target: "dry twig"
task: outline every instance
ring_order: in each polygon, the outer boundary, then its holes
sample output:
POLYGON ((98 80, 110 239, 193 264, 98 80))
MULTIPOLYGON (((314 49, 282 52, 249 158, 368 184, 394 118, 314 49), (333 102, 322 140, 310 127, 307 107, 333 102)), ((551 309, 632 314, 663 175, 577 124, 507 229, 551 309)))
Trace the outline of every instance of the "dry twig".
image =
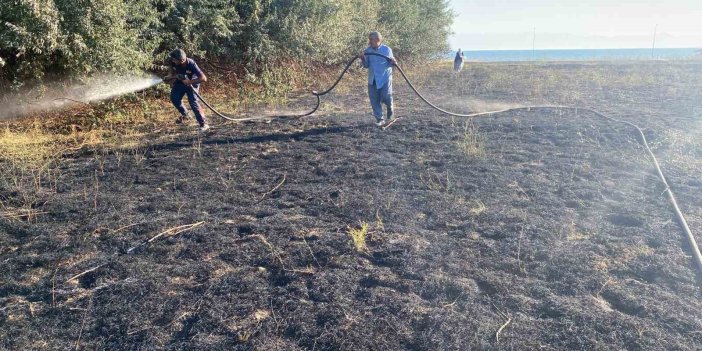
POLYGON ((521 245, 522 239, 524 232, 524 227, 525 226, 521 225, 518 239, 517 260, 519 270, 523 272, 524 274, 528 273, 526 271, 525 265, 521 260, 521 245))
POLYGON ((606 287, 612 280, 611 276, 602 286, 597 293, 596 296, 599 297, 606 287))
POLYGON ((275 257, 283 270, 287 272, 291 272, 295 273, 311 275, 315 273, 309 266, 307 270, 290 269, 286 268, 282 258, 273 245, 269 242, 263 236, 259 234, 250 235, 236 241, 239 243, 248 240, 257 239, 265 245, 267 246, 270 251, 275 257))
POLYGON ((442 305, 443 308, 446 308, 454 306, 457 302, 463 295, 463 293, 460 293, 453 301, 453 302, 442 305))
POLYGON ((314 254, 314 253, 311 247, 306 240, 306 239, 303 233, 301 236, 311 255, 316 263, 318 267, 322 267, 314 254))
POLYGON ((97 266, 80 273, 73 276, 64 282, 65 283, 67 283, 76 279, 84 275, 94 271, 106 265, 108 263, 104 263, 102 264, 97 266))
POLYGON ((32 209, 18 209, 14 211, 8 211, 0 212, 0 218, 7 219, 17 219, 26 218, 30 220, 34 217, 40 215, 47 214, 47 211, 39 211, 32 209))
POLYGON ((56 302, 55 304, 56 299, 55 280, 57 272, 59 268, 60 264, 55 268, 55 270, 52 277, 52 291, 51 289, 52 297, 52 301, 51 306, 52 308, 56 306, 56 302))
POLYGON ((82 321, 80 330, 77 341, 76 342, 75 351, 79 350, 81 337, 82 335, 87 317, 87 315, 90 310, 91 309, 93 300, 91 295, 87 309, 85 311, 82 321))
POLYGON ((174 227, 166 230, 139 244, 127 250, 127 254, 131 253, 136 249, 140 247, 148 244, 163 236, 174 236, 183 232, 190 230, 199 226, 205 223, 204 220, 196 223, 174 227))
POLYGON ((261 200, 263 200, 267 195, 271 194, 281 187, 284 183, 286 180, 286 174, 284 174, 283 177, 282 181, 272 189, 261 196, 261 200))
POLYGON ((127 225, 121 227, 116 229, 112 230, 113 233, 115 233, 128 228, 139 225, 149 223, 155 222, 163 220, 163 218, 159 219, 145 221, 134 223, 127 225))
POLYGON ((499 342, 499 336, 502 330, 506 328, 511 322, 512 320, 510 316, 507 321, 500 327, 496 333, 495 338, 496 336, 496 342, 500 343, 499 342))

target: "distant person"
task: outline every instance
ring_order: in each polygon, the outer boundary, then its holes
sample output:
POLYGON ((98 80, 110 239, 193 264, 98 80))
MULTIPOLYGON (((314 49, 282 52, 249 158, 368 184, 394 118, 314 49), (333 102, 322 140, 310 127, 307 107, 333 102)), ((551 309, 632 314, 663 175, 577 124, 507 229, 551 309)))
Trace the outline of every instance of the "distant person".
POLYGON ((454 71, 459 72, 461 71, 463 66, 464 60, 464 56, 460 48, 459 48, 456 53, 454 60, 454 71))
POLYGON ((164 78, 164 81, 173 81, 170 97, 173 104, 179 112, 180 116, 176 121, 177 124, 183 124, 187 123, 190 117, 182 102, 183 96, 187 95, 190 106, 199 125, 199 131, 205 131, 209 129, 202 107, 201 107, 195 94, 199 88, 199 83, 207 81, 207 77, 198 66, 194 60, 187 57, 185 52, 181 49, 176 49, 169 53, 170 68, 171 66, 170 74, 164 78))
POLYGON ((370 102, 377 126, 382 127, 391 121, 393 117, 392 74, 392 66, 398 64, 393 55, 391 48, 381 43, 383 38, 379 32, 371 32, 368 36, 369 47, 364 50, 359 56, 361 58, 363 67, 368 69, 368 93, 370 102), (385 104, 387 109, 387 119, 383 114, 381 102, 385 104), (381 54, 390 58, 389 60, 383 57, 366 54, 373 53, 381 54))

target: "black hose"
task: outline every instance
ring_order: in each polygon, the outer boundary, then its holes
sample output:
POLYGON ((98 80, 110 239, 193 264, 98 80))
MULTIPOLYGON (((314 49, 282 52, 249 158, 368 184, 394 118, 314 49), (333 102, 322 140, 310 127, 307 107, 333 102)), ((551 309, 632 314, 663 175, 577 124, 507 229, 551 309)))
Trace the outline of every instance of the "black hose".
POLYGON ((200 100, 212 111, 219 116, 227 120, 235 122, 240 122, 267 119, 291 119, 305 117, 311 115, 317 111, 321 103, 321 96, 325 95, 332 91, 336 87, 353 63, 359 57, 354 57, 349 61, 344 69, 332 86, 323 92, 312 91, 311 93, 316 97, 316 105, 311 111, 302 114, 288 115, 280 115, 259 117, 243 118, 234 118, 224 115, 212 107, 196 90, 191 87, 189 87, 200 100))
MULTIPOLYGON (((224 115, 212 107, 196 90, 189 86, 188 86, 201 101, 212 111, 219 116, 227 120, 235 122, 251 121, 253 120, 270 119, 299 118, 308 116, 316 112, 320 106, 321 102, 321 96, 326 95, 334 89, 342 79, 353 63, 353 62, 360 57, 354 56, 347 64, 337 79, 330 88, 322 92, 312 91, 311 92, 317 99, 315 107, 311 111, 302 114, 288 115, 280 115, 259 117, 243 118, 234 118, 224 115)), ((383 57, 390 60, 390 58, 381 54, 371 53, 366 53, 366 55, 373 55, 383 57)), ((409 81, 401 70, 401 72, 409 84, 409 81)), ((419 95, 419 93, 413 86, 413 90, 419 95)), ((427 100, 422 97, 423 100, 433 106, 427 100)))
MULTIPOLYGON (((427 104, 433 108, 445 114, 458 117, 472 117, 476 114, 465 114, 455 113, 444 110, 433 104, 424 97, 414 86, 408 78, 400 66, 395 64, 394 66, 396 67, 410 87, 415 93, 418 96, 427 104)), ((381 54, 375 53, 365 53, 365 55, 379 56, 384 58, 391 61, 391 58, 387 56, 381 54)))
POLYGON ((240 118, 234 118, 224 115, 211 106, 194 88, 190 87, 194 94, 211 110, 220 117, 230 121, 237 122, 241 122, 257 120, 265 119, 290 118, 299 118, 304 117, 310 115, 316 111, 319 107, 321 102, 319 96, 317 96, 317 101, 316 105, 313 110, 309 112, 304 114, 292 115, 280 115, 260 117, 240 118))
MULTIPOLYGON (((427 100, 420 94, 407 77, 399 65, 395 65, 405 80, 415 93, 426 103, 435 109, 448 115, 460 117, 474 117, 518 110, 526 110, 534 108, 557 109, 582 110, 590 112, 599 117, 615 122, 625 124, 633 128, 638 135, 640 142, 646 150, 653 164, 659 179, 665 187, 665 191, 672 206, 681 227, 684 232, 690 246, 694 260, 700 274, 702 274, 702 254, 684 216, 680 210, 674 195, 666 179, 654 154, 650 148, 643 132, 639 126, 633 123, 612 118, 592 109, 588 108, 569 106, 531 106, 503 109, 503 110, 466 114, 459 114, 446 111, 434 105, 427 100)), ((366 55, 375 55, 383 57, 390 60, 390 58, 381 54, 369 53, 366 55)))
MULTIPOLYGON (((641 143, 645 148, 652 161, 657 173, 658 177, 665 187, 665 191, 677 217, 679 223, 684 231, 692 252, 693 258, 697 266, 699 273, 702 274, 702 254, 696 241, 688 225, 684 216, 680 210, 674 195, 670 188, 655 156, 649 146, 647 142, 644 134, 640 127, 633 123, 612 118, 592 109, 580 107, 568 106, 525 106, 492 111, 464 114, 450 112, 440 108, 427 100, 413 85, 399 65, 393 64, 398 70, 411 88, 424 102, 433 108, 445 114, 458 117, 475 117, 500 113, 511 111, 537 109, 535 108, 548 109, 555 109, 582 110, 590 112, 599 117, 612 121, 629 125, 635 129, 639 137, 641 143)), ((348 63, 338 78, 330 88, 322 92, 312 91, 312 94, 316 96, 317 100, 317 104, 313 110, 305 114, 281 116, 274 116, 271 118, 297 118, 307 116, 313 114, 320 107, 320 96, 325 95, 334 89, 341 80, 352 64, 359 57, 354 57, 348 63)), ((193 89, 198 98, 202 101, 214 112, 225 119, 233 121, 243 121, 260 119, 262 118, 232 119, 221 114, 213 108, 193 89)), ((390 61, 391 57, 376 53, 364 53, 365 55, 382 57, 390 61)))

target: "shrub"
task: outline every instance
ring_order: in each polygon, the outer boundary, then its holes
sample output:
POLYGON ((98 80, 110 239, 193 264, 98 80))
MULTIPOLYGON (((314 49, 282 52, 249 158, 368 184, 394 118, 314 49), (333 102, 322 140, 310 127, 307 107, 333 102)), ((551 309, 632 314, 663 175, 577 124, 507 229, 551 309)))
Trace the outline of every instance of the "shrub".
POLYGON ((10 82, 15 90, 27 81, 45 79, 49 75, 79 77, 100 72, 130 72, 147 68, 165 58, 165 53, 176 47, 184 48, 190 55, 201 59, 222 61, 243 67, 249 80, 254 81, 269 71, 276 69, 277 63, 295 61, 302 67, 318 64, 339 64, 365 47, 367 32, 380 29, 388 42, 402 58, 430 58, 444 53, 453 16, 446 1, 426 0, 138 0, 17 0, 4 5, 0 17, 0 81, 10 82))

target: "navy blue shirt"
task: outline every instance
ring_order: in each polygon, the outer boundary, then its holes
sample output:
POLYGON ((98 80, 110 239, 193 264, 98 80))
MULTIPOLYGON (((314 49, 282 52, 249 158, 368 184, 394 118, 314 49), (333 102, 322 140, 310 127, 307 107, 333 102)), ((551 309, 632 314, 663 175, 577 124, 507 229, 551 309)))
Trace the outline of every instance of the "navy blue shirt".
MULTIPOLYGON (((203 75, 203 73, 194 60, 187 57, 185 65, 181 65, 171 62, 171 67, 175 70, 176 74, 181 74, 186 76, 190 80, 201 78, 203 75)), ((192 88, 193 87, 197 89, 199 86, 199 84, 192 84, 192 88)), ((175 84, 184 84, 180 80, 176 80, 175 84)))

